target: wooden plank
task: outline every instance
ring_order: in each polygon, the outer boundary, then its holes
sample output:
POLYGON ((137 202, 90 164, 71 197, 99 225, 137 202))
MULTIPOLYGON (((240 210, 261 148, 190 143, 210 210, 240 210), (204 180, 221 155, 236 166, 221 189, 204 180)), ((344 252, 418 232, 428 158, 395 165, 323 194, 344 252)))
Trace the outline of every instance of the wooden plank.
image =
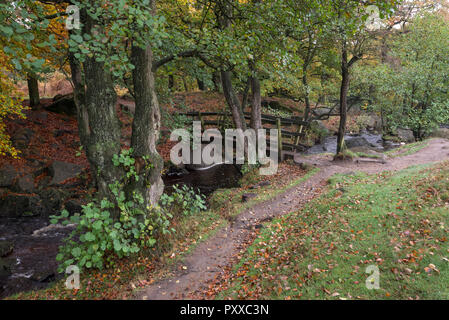
POLYGON ((298 145, 287 143, 283 143, 283 147, 289 148, 299 151, 303 151, 307 149, 306 147, 302 145, 298 145))

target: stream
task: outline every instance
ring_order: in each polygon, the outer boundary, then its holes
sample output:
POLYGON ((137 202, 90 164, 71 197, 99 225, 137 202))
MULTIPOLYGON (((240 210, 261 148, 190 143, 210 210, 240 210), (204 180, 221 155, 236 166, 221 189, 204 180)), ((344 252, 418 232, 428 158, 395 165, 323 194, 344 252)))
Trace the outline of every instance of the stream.
MULTIPOLYGON (((345 136, 345 141, 347 142, 355 138, 362 138, 366 140, 369 144, 371 148, 379 152, 387 151, 398 147, 401 144, 384 141, 381 134, 377 134, 366 132, 361 132, 363 133, 353 135, 349 134, 345 136)), ((307 150, 305 153, 306 154, 336 153, 337 147, 337 136, 330 136, 325 139, 323 143, 317 144, 307 150)))

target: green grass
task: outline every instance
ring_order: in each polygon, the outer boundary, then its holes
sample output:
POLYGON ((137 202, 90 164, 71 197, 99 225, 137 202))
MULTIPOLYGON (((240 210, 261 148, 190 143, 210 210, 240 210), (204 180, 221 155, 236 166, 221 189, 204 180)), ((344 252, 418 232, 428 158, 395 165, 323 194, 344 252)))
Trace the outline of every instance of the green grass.
POLYGON ((410 155, 415 153, 426 147, 428 144, 428 140, 424 140, 418 142, 407 144, 395 149, 385 152, 385 156, 386 155, 392 158, 410 155))
POLYGON ((449 162, 431 167, 426 166, 413 167, 397 173, 383 173, 370 176, 359 173, 352 175, 338 175, 330 179, 328 191, 308 204, 304 209, 274 220, 268 223, 237 265, 233 269, 230 277, 217 298, 306 299, 449 299, 449 244, 446 237, 449 227, 449 162), (369 265, 378 266, 380 273, 380 289, 367 289, 365 283, 369 275, 365 272, 369 265))

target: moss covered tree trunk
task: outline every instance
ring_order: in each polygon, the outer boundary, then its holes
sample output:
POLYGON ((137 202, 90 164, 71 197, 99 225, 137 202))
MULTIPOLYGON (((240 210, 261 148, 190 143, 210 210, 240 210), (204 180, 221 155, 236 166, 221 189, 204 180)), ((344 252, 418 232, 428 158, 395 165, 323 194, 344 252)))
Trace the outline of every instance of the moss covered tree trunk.
MULTIPOLYGON (((132 61, 135 67, 132 73, 136 107, 132 128, 131 145, 135 162, 135 169, 139 180, 132 177, 125 179, 126 173, 124 168, 113 164, 113 158, 121 152, 120 138, 121 134, 120 122, 116 110, 116 103, 117 99, 111 75, 104 64, 95 60, 95 56, 86 58, 82 65, 71 53, 69 56, 78 120, 80 139, 85 150, 98 191, 98 199, 107 198, 111 203, 116 203, 116 199, 110 188, 110 184, 120 183, 120 187, 131 201, 134 193, 138 193, 143 196, 145 208, 150 208, 158 202, 163 190, 163 183, 161 177, 163 161, 156 149, 160 126, 160 112, 156 94, 154 76, 152 70, 152 52, 149 46, 143 49, 133 45, 131 55, 132 61)), ((90 33, 92 21, 82 10, 81 17, 83 23, 84 33, 90 33)), ((120 213, 118 209, 112 211, 115 219, 119 218, 120 213)))
POLYGON ((143 195, 146 207, 149 208, 157 204, 163 192, 164 186, 161 176, 161 172, 163 168, 163 160, 158 153, 156 148, 159 137, 161 121, 160 111, 157 97, 155 89, 155 82, 154 75, 152 71, 152 51, 149 45, 143 49, 133 45, 132 52, 132 61, 135 67, 133 71, 133 82, 135 94, 135 111, 132 129, 132 138, 131 145, 134 151, 134 156, 136 163, 136 172, 139 177, 138 181, 134 181, 131 186, 132 191, 136 191, 143 195))
MULTIPOLYGON (((82 66, 79 62, 71 53, 69 58, 74 89, 74 96, 77 109, 77 115, 80 139, 86 153, 87 158, 89 162, 92 175, 97 186, 99 199, 107 198, 110 202, 115 203, 115 198, 110 189, 109 185, 119 181, 124 174, 124 170, 113 165, 113 156, 120 153, 120 135, 121 131, 118 117, 116 111, 116 96, 111 75, 105 67, 103 63, 97 62, 94 57, 87 57, 82 66)), ((82 9, 81 16, 85 33, 90 33, 92 25, 92 20, 82 9)), ((113 212, 114 218, 118 218, 118 210, 113 212)))

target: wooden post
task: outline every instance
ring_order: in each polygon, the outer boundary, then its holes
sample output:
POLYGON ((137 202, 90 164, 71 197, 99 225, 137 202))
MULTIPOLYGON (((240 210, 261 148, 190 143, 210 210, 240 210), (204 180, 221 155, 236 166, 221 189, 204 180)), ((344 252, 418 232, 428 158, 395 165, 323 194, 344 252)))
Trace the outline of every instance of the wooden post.
POLYGON ((281 122, 281 118, 276 118, 278 134, 278 154, 279 162, 283 161, 282 160, 282 131, 281 122))
MULTIPOLYGON (((298 127, 298 131, 297 132, 301 134, 303 129, 303 125, 301 123, 298 127)), ((300 140, 300 136, 297 136, 295 140, 295 145, 298 145, 300 140)))
POLYGON ((205 128, 204 127, 204 122, 203 118, 201 114, 201 111, 198 112, 199 119, 201 123, 201 127, 202 129, 201 128, 202 132, 205 128))

